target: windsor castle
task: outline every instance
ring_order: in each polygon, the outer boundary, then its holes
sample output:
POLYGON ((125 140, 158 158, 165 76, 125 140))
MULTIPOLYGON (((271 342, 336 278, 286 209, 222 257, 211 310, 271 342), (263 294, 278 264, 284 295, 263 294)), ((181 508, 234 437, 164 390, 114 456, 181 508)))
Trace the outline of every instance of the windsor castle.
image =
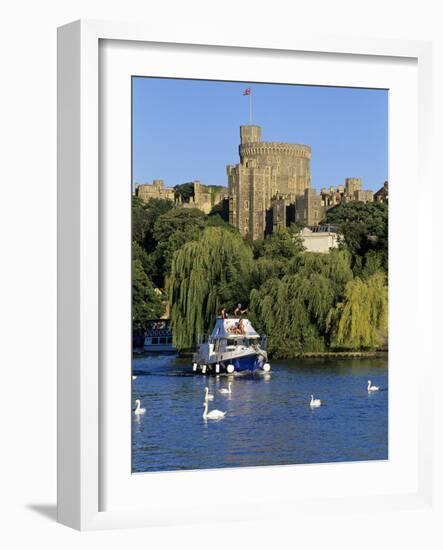
POLYGON ((280 227, 288 226, 294 222, 309 226, 317 226, 325 216, 327 210, 341 203, 352 201, 373 202, 388 202, 388 182, 379 191, 363 190, 361 178, 347 178, 344 184, 336 187, 324 188, 318 194, 311 186, 311 174, 310 170, 311 148, 307 145, 276 142, 265 142, 261 140, 261 128, 256 125, 240 126, 239 164, 227 166, 228 188, 217 186, 206 186, 197 181, 193 182, 193 195, 185 201, 171 188, 165 188, 163 180, 156 180, 151 184, 137 184, 135 194, 146 201, 152 198, 166 198, 174 201, 177 207, 188 207, 199 208, 207 214, 216 206, 223 205, 231 224, 238 228, 243 236, 249 236, 254 240, 260 239, 280 227))

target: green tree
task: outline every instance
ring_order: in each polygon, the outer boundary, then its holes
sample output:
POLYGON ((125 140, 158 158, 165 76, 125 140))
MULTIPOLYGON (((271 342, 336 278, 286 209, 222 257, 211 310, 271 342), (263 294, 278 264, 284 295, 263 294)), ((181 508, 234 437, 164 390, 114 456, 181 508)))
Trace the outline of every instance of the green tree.
POLYGON ((221 214, 217 213, 215 213, 213 209, 209 215, 208 213, 206 224, 207 227, 215 226, 219 226, 231 231, 235 232, 239 232, 238 231, 235 227, 231 225, 223 218, 221 214))
POLYGON ((132 310, 133 326, 146 326, 146 320, 153 319, 160 317, 163 313, 164 309, 161 299, 155 290, 153 285, 147 276, 140 260, 137 259, 132 261, 132 310))
POLYGON ((358 256, 356 257, 353 269, 354 276, 359 277, 363 279, 367 279, 377 272, 383 270, 385 261, 385 255, 383 251, 375 250, 369 250, 364 257, 358 256))
POLYGON ((306 252, 293 258, 287 267, 286 272, 289 274, 299 274, 308 278, 311 274, 316 273, 322 275, 330 281, 334 290, 334 295, 339 295, 343 293, 344 288, 348 281, 353 278, 353 273, 351 267, 351 256, 347 251, 334 249, 329 254, 325 254, 310 252, 306 252))
POLYGON ((159 242, 155 251, 152 255, 155 263, 156 279, 159 285, 163 287, 165 284, 165 280, 171 270, 173 256, 176 251, 183 247, 187 242, 200 239, 201 229, 197 226, 192 225, 182 230, 177 230, 170 235, 167 240, 162 240, 159 242))
POLYGON ((348 282, 346 286, 343 301, 337 304, 335 308, 330 311, 327 321, 327 327, 330 333, 333 346, 355 349, 374 348, 380 345, 387 338, 388 322, 388 291, 385 273, 378 271, 365 281, 358 277, 348 282))
POLYGON ((144 243, 144 239, 147 227, 147 219, 145 213, 145 204, 138 196, 132 196, 132 236, 133 240, 140 244, 144 243))
POLYGON ((153 232, 155 223, 160 216, 173 209, 173 202, 167 199, 151 199, 146 203, 138 197, 134 196, 132 199, 132 238, 149 253, 153 251, 157 245, 157 241, 154 237, 153 232))
POLYGON ((162 287, 165 285, 165 280, 170 272, 172 259, 174 252, 190 241, 198 239, 206 224, 206 217, 204 213, 198 209, 182 208, 176 208, 158 217, 154 225, 153 232, 153 237, 157 243, 153 255, 155 266, 155 280, 158 285, 162 287))
MULTIPOLYGON (((228 224, 229 222, 229 201, 226 199, 222 199, 220 202, 213 205, 209 214, 208 215, 209 221, 213 217, 219 217, 228 224)), ((229 226, 232 227, 234 226, 229 226)))
POLYGON ((276 258, 272 259, 265 257, 260 257, 254 261, 253 268, 251 275, 252 283, 252 288, 258 288, 267 281, 274 278, 280 279, 285 275, 287 267, 287 259, 276 258))
POLYGON ((364 257, 371 250, 377 251, 382 262, 383 269, 387 270, 388 266, 388 205, 385 203, 365 203, 358 201, 354 201, 347 203, 343 203, 327 211, 324 223, 336 225, 344 237, 345 244, 354 257, 357 256, 364 257))
POLYGON ((313 274, 312 278, 307 278, 300 275, 288 275, 281 279, 270 279, 258 289, 252 289, 250 297, 250 317, 256 329, 263 334, 267 335, 268 350, 272 357, 295 358, 305 351, 320 351, 325 349, 325 342, 319 327, 324 324, 325 311, 330 309, 333 297, 333 292, 327 279, 317 274, 313 274))
POLYGON ((299 229, 295 226, 291 226, 291 228, 282 227, 278 229, 264 239, 254 242, 254 255, 257 257, 262 257, 270 259, 290 259, 300 254, 304 249, 302 238, 299 233, 299 229))
POLYGON ((295 357, 306 351, 322 351, 329 346, 329 336, 327 332, 329 314, 341 297, 346 285, 353 277, 350 265, 350 255, 347 251, 335 250, 328 254, 308 253, 297 254, 287 262, 262 258, 256 260, 253 272, 253 280, 255 288, 251 291, 250 302, 251 319, 258 330, 266 334, 268 338, 268 351, 275 357, 295 357))
POLYGON ((154 224, 153 235, 157 242, 165 242, 177 231, 188 231, 194 228, 201 231, 204 227, 206 222, 206 217, 204 213, 198 209, 194 208, 176 208, 165 213, 157 218, 154 224))
POLYGON ((146 275, 152 279, 155 275, 156 271, 155 260, 154 256, 152 254, 148 254, 144 248, 137 242, 133 240, 132 245, 132 260, 139 260, 142 265, 146 275))
POLYGON ((195 345, 198 336, 210 329, 215 316, 222 306, 240 301, 246 304, 250 288, 250 276, 252 268, 252 251, 243 241, 238 233, 219 227, 208 227, 203 232, 198 241, 190 241, 174 253, 172 261, 171 274, 168 280, 168 292, 169 300, 172 305, 171 315, 174 344, 178 349, 190 348, 195 345))

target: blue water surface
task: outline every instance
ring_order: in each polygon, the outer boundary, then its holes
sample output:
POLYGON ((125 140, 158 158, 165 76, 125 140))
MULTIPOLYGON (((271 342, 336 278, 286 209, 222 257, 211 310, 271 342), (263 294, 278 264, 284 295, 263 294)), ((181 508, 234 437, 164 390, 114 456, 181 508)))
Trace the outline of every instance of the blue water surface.
POLYGON ((371 460, 388 459, 388 379, 387 356, 363 359, 312 359, 273 361, 270 375, 205 376, 193 374, 189 359, 182 359, 169 355, 146 355, 133 359, 133 401, 138 398, 147 412, 140 416, 132 415, 132 466, 134 472, 161 471, 233 467, 371 460), (218 421, 205 421, 202 417, 203 411, 204 389, 207 385, 216 398, 209 403, 209 410, 216 408, 226 412, 225 418, 218 421), (312 410, 309 405, 311 393, 322 401, 322 407, 312 410), (232 380, 232 395, 222 396, 217 390, 226 386, 232 380), (381 388, 379 392, 367 393, 367 379, 381 388))

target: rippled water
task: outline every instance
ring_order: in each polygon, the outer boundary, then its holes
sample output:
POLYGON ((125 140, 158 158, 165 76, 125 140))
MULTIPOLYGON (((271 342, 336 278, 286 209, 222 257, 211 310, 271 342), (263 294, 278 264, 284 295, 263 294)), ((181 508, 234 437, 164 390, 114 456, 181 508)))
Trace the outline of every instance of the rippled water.
POLYGON ((213 377, 191 374, 190 360, 167 356, 149 356, 134 358, 132 371, 138 376, 133 382, 133 400, 139 399, 147 412, 139 417, 133 416, 132 460, 134 472, 287 464, 388 459, 388 380, 387 357, 367 359, 310 359, 272 362, 272 371, 270 375, 228 377, 233 381, 231 395, 226 397, 218 393, 218 388, 227 387, 228 376, 213 377), (208 407, 227 411, 225 418, 218 421, 202 420, 204 389, 207 384, 215 397, 208 407), (309 405, 311 393, 322 400, 322 407, 312 410, 309 405), (380 387, 380 391, 367 394, 367 379, 380 387))

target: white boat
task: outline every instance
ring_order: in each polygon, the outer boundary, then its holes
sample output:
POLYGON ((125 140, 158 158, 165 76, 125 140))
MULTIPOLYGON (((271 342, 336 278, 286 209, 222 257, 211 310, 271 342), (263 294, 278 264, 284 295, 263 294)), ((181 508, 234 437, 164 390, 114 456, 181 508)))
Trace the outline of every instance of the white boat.
POLYGON ((172 342, 173 341, 172 334, 170 327, 170 320, 164 319, 153 320, 147 321, 144 342, 144 351, 162 353, 173 353, 177 351, 172 342))
POLYGON ((219 318, 216 322, 215 326, 211 334, 200 338, 198 350, 193 356, 193 371, 204 373, 226 373, 231 374, 235 372, 250 371, 269 372, 271 369, 265 349, 266 345, 266 337, 258 335, 247 318, 233 318, 223 319, 219 318))

